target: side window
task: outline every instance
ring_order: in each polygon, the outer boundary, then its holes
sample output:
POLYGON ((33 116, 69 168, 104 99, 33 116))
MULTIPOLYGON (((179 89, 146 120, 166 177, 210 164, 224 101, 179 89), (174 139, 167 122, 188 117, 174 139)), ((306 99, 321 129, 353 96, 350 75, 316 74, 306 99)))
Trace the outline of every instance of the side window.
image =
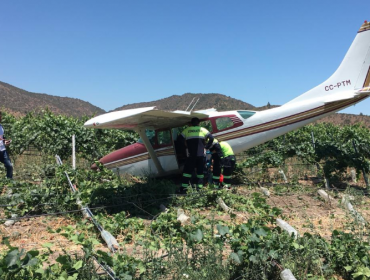
POLYGON ((200 126, 205 128, 211 133, 212 133, 212 129, 213 131, 211 121, 207 120, 206 121, 202 121, 200 122, 200 126))
POLYGON ((232 120, 230 119, 232 118, 227 117, 224 117, 216 119, 216 124, 217 128, 219 131, 234 126, 234 124, 232 120))
POLYGON ((172 142, 170 130, 164 130, 166 131, 161 131, 157 132, 158 145, 167 145, 172 144, 172 142))

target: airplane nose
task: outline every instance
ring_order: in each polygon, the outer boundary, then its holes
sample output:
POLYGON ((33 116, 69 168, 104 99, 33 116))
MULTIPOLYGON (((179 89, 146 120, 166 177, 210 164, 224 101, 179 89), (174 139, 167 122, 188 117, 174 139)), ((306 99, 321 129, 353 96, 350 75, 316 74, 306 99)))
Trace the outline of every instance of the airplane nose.
POLYGON ((96 126, 95 118, 91 119, 87 121, 84 123, 84 127, 89 128, 96 126))

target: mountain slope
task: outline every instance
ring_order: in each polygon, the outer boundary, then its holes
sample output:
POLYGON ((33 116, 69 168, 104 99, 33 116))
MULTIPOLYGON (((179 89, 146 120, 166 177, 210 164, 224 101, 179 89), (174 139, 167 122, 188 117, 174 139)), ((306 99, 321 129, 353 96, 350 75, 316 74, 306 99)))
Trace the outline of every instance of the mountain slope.
POLYGON ((254 106, 248 103, 221 94, 213 93, 205 94, 199 93, 195 94, 191 93, 186 93, 180 96, 178 95, 173 95, 169 97, 162 99, 148 102, 144 102, 125 105, 117 108, 112 111, 114 111, 137 108, 144 107, 148 107, 155 106, 159 109, 172 111, 175 110, 186 110, 194 97, 196 101, 199 97, 199 100, 195 106, 193 110, 199 110, 203 109, 214 108, 219 111, 223 111, 239 109, 250 110, 255 110, 254 106))
POLYGON ((32 93, 13 86, 3 82, 0 82, 0 109, 4 109, 13 114, 18 115, 23 115, 29 112, 46 108, 55 113, 60 114, 78 117, 86 115, 90 116, 104 113, 105 111, 100 108, 95 106, 88 102, 78 99, 66 97, 61 97, 49 95, 48 94, 32 93))
MULTIPOLYGON (((0 110, 4 110, 15 115, 24 115, 29 112, 42 109, 47 108, 56 114, 60 114, 78 117, 85 116, 99 115, 106 112, 100 108, 95 106, 88 102, 79 99, 73 98, 53 96, 48 94, 32 93, 0 81, 0 110)), ((235 110, 239 109, 260 111, 278 106, 268 104, 268 105, 260 107, 256 107, 248 103, 218 93, 200 94, 186 93, 182 95, 174 95, 163 99, 151 101, 124 105, 114 110, 115 111, 135 108, 155 106, 159 109, 172 111, 175 110, 186 110, 194 98, 194 102, 199 99, 193 110, 198 110, 211 108, 215 108, 219 111, 235 110)), ((370 116, 337 113, 322 119, 316 122, 326 122, 341 125, 361 123, 370 128, 370 116)))

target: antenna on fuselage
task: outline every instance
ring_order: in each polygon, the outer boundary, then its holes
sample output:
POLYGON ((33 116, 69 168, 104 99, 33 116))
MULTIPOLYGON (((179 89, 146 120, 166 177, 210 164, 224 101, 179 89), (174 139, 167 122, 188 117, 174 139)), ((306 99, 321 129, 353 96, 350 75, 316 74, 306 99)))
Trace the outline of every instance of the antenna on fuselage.
POLYGON ((191 106, 193 102, 196 97, 194 97, 188 106, 185 111, 188 111, 189 107, 191 106))
POLYGON ((198 102, 200 98, 199 97, 193 106, 190 111, 193 111, 194 108, 198 102))

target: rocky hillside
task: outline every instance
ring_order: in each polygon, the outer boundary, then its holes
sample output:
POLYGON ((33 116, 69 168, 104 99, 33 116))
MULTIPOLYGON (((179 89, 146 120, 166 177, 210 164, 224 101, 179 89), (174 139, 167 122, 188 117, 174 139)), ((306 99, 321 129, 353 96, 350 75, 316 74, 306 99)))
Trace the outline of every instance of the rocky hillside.
MULTIPOLYGON (((0 82, 0 109, 16 115, 24 115, 29 112, 46 108, 46 107, 54 113, 79 117, 86 115, 90 116, 102 114, 106 112, 88 102, 79 99, 64 97, 53 96, 48 94, 32 93, 13 86, 6 83, 0 82)), ((267 104, 266 106, 256 107, 250 104, 231 97, 216 93, 202 94, 186 93, 182 95, 175 95, 162 99, 148 102, 144 102, 124 105, 112 111, 144 107, 156 106, 158 109, 167 110, 186 110, 193 100, 193 102, 198 101, 195 105, 194 110, 198 110, 211 108, 215 108, 219 111, 234 110, 239 109, 260 111, 276 107, 278 106, 267 104)), ((324 118, 316 122, 328 122, 341 125, 361 123, 370 128, 370 116, 337 113, 324 118)))
POLYGON ((257 109, 252 105, 237 99, 220 94, 214 93, 205 94, 199 93, 195 94, 191 93, 186 93, 182 95, 173 95, 169 97, 162 99, 148 102, 144 102, 125 105, 115 109, 114 111, 144 107, 148 107, 155 106, 159 109, 166 110, 186 110, 194 98, 194 102, 199 99, 194 108, 194 110, 199 110, 203 109, 214 108, 219 111, 234 110, 236 109, 253 110, 257 109))
POLYGON ((47 108, 56 114, 60 114, 78 117, 86 115, 90 116, 104 113, 105 111, 100 108, 95 106, 88 102, 78 99, 66 97, 52 96, 52 95, 37 93, 32 93, 13 86, 3 82, 0 82, 0 94, 1 98, 0 109, 15 115, 24 115, 29 112, 47 108))
POLYGON ((317 121, 317 123, 327 122, 328 123, 332 123, 336 125, 351 125, 360 123, 369 128, 370 130, 370 116, 364 115, 345 114, 341 113, 335 113, 335 114, 325 117, 324 118, 317 121))

